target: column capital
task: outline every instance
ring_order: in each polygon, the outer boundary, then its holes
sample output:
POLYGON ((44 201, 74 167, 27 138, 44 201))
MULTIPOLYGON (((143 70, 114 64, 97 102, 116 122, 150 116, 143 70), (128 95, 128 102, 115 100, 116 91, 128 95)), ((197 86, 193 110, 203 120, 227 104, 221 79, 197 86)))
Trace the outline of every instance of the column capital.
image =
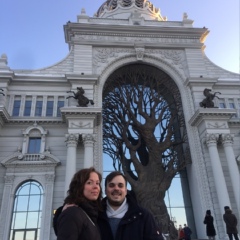
POLYGON ((91 143, 95 142, 95 138, 96 138, 95 134, 82 134, 82 139, 84 144, 87 143, 91 143))
POLYGON ((234 138, 234 134, 221 134, 222 141, 223 145, 230 144, 228 145, 232 145, 234 141, 233 138, 234 138))
POLYGON ((211 145, 216 145, 218 141, 219 137, 219 134, 210 133, 212 134, 207 133, 206 136, 206 143, 208 146, 211 145))
POLYGON ((65 137, 66 137, 66 141, 65 141, 67 144, 67 146, 74 145, 72 146, 77 146, 79 137, 79 134, 66 134, 65 137))

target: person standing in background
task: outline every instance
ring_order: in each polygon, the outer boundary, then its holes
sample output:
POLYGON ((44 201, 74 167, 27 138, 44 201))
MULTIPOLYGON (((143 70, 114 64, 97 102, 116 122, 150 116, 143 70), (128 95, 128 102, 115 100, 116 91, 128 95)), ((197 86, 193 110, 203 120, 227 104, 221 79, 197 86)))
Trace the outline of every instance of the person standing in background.
POLYGON ((232 211, 229 206, 225 206, 224 208, 225 212, 223 216, 223 219, 226 225, 226 231, 229 237, 229 240, 233 240, 233 235, 235 239, 235 240, 239 240, 238 236, 237 225, 237 220, 236 216, 232 213, 232 211))
POLYGON ((184 223, 184 228, 183 229, 185 237, 185 240, 191 240, 191 236, 192 232, 190 228, 185 224, 184 223))
POLYGON ((214 225, 214 219, 211 214, 211 211, 209 210, 207 210, 206 213, 204 220, 204 222, 202 223, 206 224, 206 235, 208 236, 208 240, 209 239, 215 240, 216 233, 214 225))
POLYGON ((185 238, 184 231, 181 224, 180 226, 179 224, 178 235, 178 239, 180 240, 184 240, 185 238))

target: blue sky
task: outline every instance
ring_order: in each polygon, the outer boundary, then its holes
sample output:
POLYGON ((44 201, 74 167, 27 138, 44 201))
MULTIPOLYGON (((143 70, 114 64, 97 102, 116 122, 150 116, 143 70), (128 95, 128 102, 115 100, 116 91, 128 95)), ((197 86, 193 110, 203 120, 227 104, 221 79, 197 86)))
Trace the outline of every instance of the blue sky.
MULTIPOLYGON (((78 13, 84 8, 89 16, 93 16, 104 0, 7 0, 0 0, 0 55, 7 54, 9 67, 13 69, 34 69, 46 67, 55 64, 66 56, 68 52, 68 47, 64 40, 63 26, 67 21, 76 22, 78 13)), ((240 39, 239 0, 152 0, 151 2, 157 7, 159 7, 163 16, 167 16, 169 21, 181 21, 183 13, 186 12, 189 18, 194 20, 194 27, 205 27, 209 29, 210 33, 205 43, 206 47, 205 51, 207 56, 217 65, 227 70, 235 72, 240 72, 239 61, 240 50, 239 49, 240 39)))

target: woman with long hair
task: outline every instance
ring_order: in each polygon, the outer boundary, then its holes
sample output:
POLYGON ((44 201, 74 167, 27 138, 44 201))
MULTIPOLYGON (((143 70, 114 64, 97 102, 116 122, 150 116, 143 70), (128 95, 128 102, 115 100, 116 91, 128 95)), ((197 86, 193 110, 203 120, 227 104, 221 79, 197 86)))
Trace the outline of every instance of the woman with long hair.
POLYGON ((68 194, 64 201, 64 204, 71 204, 76 206, 67 208, 61 213, 57 221, 57 227, 58 231, 57 236, 57 240, 100 240, 100 233, 97 224, 98 211, 101 210, 101 202, 102 194, 101 183, 102 177, 100 173, 93 168, 89 168, 83 169, 75 173, 73 177, 69 186, 68 194))

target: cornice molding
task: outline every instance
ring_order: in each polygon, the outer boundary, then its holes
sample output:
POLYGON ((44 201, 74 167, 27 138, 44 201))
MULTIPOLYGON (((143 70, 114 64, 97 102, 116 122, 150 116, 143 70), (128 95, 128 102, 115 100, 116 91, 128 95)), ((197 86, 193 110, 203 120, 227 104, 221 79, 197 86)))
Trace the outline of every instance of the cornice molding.
POLYGON ((84 32, 89 34, 94 32, 100 34, 125 34, 127 35, 140 34, 143 36, 147 36, 150 34, 156 35, 161 33, 162 34, 175 34, 176 32, 182 35, 190 35, 195 36, 193 35, 200 36, 208 32, 208 28, 189 28, 179 27, 160 26, 162 27, 157 26, 137 25, 129 25, 121 24, 123 25, 107 24, 109 25, 103 24, 75 23, 69 23, 65 24, 64 27, 65 33, 69 32, 82 33, 84 32))
POLYGON ((67 107, 61 108, 61 112, 64 123, 65 122, 70 118, 85 118, 87 116, 100 116, 102 112, 102 108, 92 107, 75 107, 71 106, 73 107, 67 107))
POLYGON ((185 82, 184 81, 184 85, 189 87, 198 86, 205 86, 206 84, 212 86, 216 84, 218 80, 217 78, 212 78, 201 76, 197 77, 195 77, 187 78, 185 82))
POLYGON ((198 109, 189 121, 189 124, 192 126, 198 126, 202 121, 207 120, 220 120, 229 121, 233 115, 234 115, 238 112, 237 111, 236 109, 228 109, 210 108, 204 108, 202 109, 198 109))
POLYGON ((80 74, 66 74, 66 77, 69 83, 73 85, 74 84, 81 85, 85 84, 89 84, 93 85, 97 84, 98 80, 98 75, 84 75, 84 73, 80 74))
POLYGON ((4 106, 0 106, 0 119, 1 123, 4 123, 9 122, 10 116, 8 112, 4 106))
POLYGON ((151 38, 180 38, 199 39, 200 42, 203 42, 203 39, 205 39, 209 32, 206 28, 198 28, 170 27, 148 26, 124 25, 113 25, 99 24, 77 23, 71 23, 71 22, 64 26, 65 39, 67 43, 71 43, 74 36, 88 35, 103 36, 109 36, 128 37, 151 38))

